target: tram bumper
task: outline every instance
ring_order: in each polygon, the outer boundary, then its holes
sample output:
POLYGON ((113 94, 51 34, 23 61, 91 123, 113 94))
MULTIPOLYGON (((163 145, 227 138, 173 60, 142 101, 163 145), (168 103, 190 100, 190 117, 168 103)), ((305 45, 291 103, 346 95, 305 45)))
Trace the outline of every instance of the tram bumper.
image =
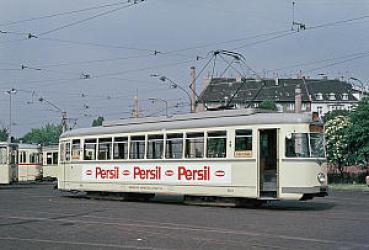
POLYGON ((284 193, 297 194, 302 194, 302 197, 299 199, 302 200, 307 200, 311 199, 315 197, 324 197, 328 195, 328 186, 324 186, 302 187, 286 187, 282 188, 282 192, 284 193))

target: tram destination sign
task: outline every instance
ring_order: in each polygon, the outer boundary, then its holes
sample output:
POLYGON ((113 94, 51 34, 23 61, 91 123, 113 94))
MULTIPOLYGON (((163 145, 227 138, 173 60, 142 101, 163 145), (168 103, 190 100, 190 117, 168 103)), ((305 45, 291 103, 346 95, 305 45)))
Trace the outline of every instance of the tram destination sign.
POLYGON ((154 184, 155 183, 191 184, 206 185, 210 185, 231 184, 231 165, 229 164, 216 163, 206 164, 193 163, 179 164, 170 163, 162 164, 150 164, 146 163, 142 164, 113 164, 108 163, 104 164, 87 164, 82 167, 82 181, 99 182, 125 182, 148 183, 154 184))

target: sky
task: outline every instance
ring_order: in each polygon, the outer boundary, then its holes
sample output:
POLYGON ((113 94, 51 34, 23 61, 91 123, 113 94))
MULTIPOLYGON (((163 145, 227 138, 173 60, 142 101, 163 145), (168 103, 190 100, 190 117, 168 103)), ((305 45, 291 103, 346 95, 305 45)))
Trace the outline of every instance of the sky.
MULTIPOLYGON (((157 99, 167 101, 170 115, 190 111, 189 102, 186 92, 171 88, 169 82, 164 82, 151 75, 164 75, 187 90, 191 81, 190 67, 194 65, 199 73, 196 92, 201 93, 203 79, 213 72, 212 52, 216 50, 228 50, 242 54, 251 70, 240 71, 247 76, 253 76, 252 71, 263 77, 296 77, 299 72, 312 78, 320 78, 323 73, 330 78, 359 79, 366 84, 369 80, 368 62, 369 58, 369 0, 295 0, 294 20, 305 25, 306 29, 297 32, 297 27, 292 31, 293 12, 292 1, 284 0, 185 0, 146 0, 142 2, 111 0, 1 0, 0 8, 0 127, 9 127, 10 99, 6 91, 13 89, 18 90, 12 96, 12 135, 19 138, 31 130, 51 123, 60 124, 61 111, 66 111, 73 128, 90 126, 94 118, 101 115, 107 120, 131 117, 134 95, 138 94, 140 102, 140 112, 142 116, 165 115, 165 103, 157 99)), ((214 69, 214 76, 221 75, 227 64, 217 59, 214 69)), ((225 76, 234 77, 240 70, 228 70, 225 76)))

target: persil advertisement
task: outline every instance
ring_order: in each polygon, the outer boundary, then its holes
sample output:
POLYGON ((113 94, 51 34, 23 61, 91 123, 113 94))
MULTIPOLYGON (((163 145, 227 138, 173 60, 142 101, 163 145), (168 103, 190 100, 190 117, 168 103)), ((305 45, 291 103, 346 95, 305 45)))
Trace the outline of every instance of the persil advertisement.
POLYGON ((231 184, 231 164, 213 163, 206 164, 192 163, 188 163, 180 164, 176 163, 154 164, 142 163, 144 164, 136 164, 132 163, 128 164, 121 164, 104 163, 100 164, 87 164, 82 167, 82 180, 90 182, 127 182, 141 184, 145 183, 150 184, 177 184, 200 185, 214 185, 231 184))

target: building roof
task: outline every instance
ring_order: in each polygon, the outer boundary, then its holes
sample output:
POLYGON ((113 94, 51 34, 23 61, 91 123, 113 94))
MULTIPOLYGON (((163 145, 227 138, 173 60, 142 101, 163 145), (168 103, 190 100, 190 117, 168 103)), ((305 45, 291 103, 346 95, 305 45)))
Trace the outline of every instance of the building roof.
POLYGON ((234 78, 213 78, 200 95, 199 102, 211 103, 212 102, 221 102, 226 103, 238 89, 240 89, 234 98, 232 103, 246 103, 252 100, 263 84, 265 85, 253 102, 261 102, 267 100, 278 102, 293 102, 295 98, 295 88, 300 85, 302 102, 319 101, 332 101, 329 96, 333 93, 335 97, 335 101, 358 101, 353 95, 354 91, 349 83, 336 80, 298 79, 265 79, 261 80, 251 79, 242 79, 242 81, 238 81, 234 78), (344 94, 348 95, 346 100, 342 99, 344 94), (322 100, 317 100, 317 97, 321 94, 322 100))
POLYGON ((119 133, 127 133, 159 131, 182 129, 231 126, 242 126, 254 124, 278 124, 301 123, 308 123, 312 122, 311 114, 305 113, 288 113, 264 112, 246 109, 235 110, 204 112, 178 116, 169 118, 163 117, 132 119, 127 119, 103 123, 103 126, 97 127, 83 128, 71 130, 66 132, 61 135, 61 139, 66 138, 84 136, 109 135, 119 133))

